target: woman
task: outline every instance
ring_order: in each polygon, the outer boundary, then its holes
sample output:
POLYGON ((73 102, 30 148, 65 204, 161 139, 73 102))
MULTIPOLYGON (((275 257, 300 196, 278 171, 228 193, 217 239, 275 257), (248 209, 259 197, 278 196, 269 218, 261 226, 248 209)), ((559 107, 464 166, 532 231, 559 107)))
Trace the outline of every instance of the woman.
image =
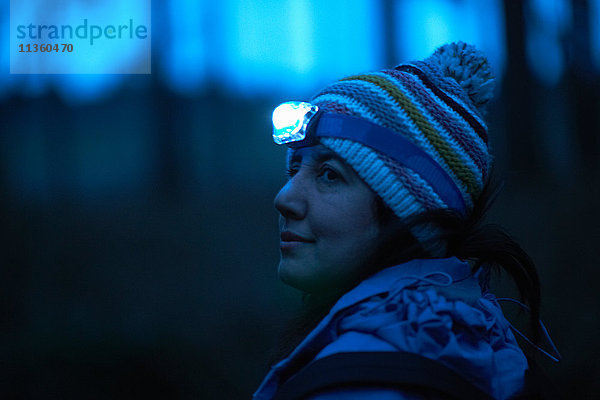
POLYGON ((499 229, 480 224, 493 192, 490 183, 491 160, 483 109, 492 95, 493 79, 486 58, 473 47, 460 42, 442 46, 430 58, 381 71, 345 78, 324 88, 309 103, 291 102, 280 105, 273 113, 275 142, 288 145, 289 180, 275 198, 275 206, 280 213, 281 257, 278 271, 282 281, 307 293, 307 306, 313 319, 301 343, 273 367, 253 397, 257 399, 286 398, 335 399, 510 398, 523 393, 528 362, 488 286, 490 268, 501 267, 510 274, 531 310, 532 327, 537 327, 540 300, 538 276, 532 261, 520 247, 499 229))

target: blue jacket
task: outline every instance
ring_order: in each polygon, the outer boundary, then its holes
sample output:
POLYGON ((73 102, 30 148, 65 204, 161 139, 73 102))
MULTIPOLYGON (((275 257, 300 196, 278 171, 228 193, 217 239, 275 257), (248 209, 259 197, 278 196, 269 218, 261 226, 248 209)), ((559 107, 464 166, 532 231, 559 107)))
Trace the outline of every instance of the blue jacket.
MULTIPOLYGON (((281 376, 291 376, 312 360, 343 352, 368 351, 404 351, 418 354, 437 361, 454 370, 485 392, 498 399, 507 399, 522 390, 528 364, 511 331, 510 327, 493 295, 489 293, 482 294, 477 278, 472 275, 468 264, 455 258, 415 260, 385 269, 365 280, 338 300, 329 313, 288 357, 273 366, 254 395, 255 400, 270 400, 277 391, 281 376)), ((388 389, 365 389, 360 392, 360 399, 415 399, 419 396, 388 389)), ((351 393, 329 393, 318 399, 353 398, 351 393)))

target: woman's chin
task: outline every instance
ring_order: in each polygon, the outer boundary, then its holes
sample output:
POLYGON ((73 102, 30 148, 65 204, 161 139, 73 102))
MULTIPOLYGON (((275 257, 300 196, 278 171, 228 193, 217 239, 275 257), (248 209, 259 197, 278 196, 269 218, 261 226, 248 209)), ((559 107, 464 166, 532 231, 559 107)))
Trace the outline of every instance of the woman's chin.
POLYGON ((301 263, 297 263, 292 260, 282 259, 280 262, 278 269, 278 276, 281 281, 287 285, 301 291, 310 293, 315 291, 318 286, 317 280, 313 273, 309 271, 305 264, 301 263))
POLYGON ((312 265, 308 268, 306 264, 297 263, 282 259, 278 268, 278 276, 281 281, 287 285, 293 288, 309 294, 335 293, 347 287, 346 282, 333 276, 329 276, 317 273, 317 267, 312 265))
POLYGON ((287 285, 300 290, 303 290, 302 280, 299 276, 298 272, 295 269, 293 265, 290 265, 290 263, 283 260, 279 263, 278 272, 278 276, 281 281, 287 285))

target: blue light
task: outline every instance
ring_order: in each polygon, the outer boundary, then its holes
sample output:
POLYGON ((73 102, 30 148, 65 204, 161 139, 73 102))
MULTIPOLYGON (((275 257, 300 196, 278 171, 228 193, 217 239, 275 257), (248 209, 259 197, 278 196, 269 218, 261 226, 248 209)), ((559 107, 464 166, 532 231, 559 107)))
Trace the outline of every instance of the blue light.
POLYGON ((275 0, 252 1, 244 0, 229 0, 223 2, 224 8, 221 22, 223 29, 225 51, 220 65, 213 70, 218 76, 220 82, 233 91, 250 95, 281 90, 297 84, 302 85, 312 52, 310 37, 314 24, 311 23, 311 12, 306 10, 307 5, 294 5, 290 2, 275 0), (306 19, 304 24, 296 22, 299 15, 306 19), (303 63, 298 61, 303 59, 308 60, 303 63))
POLYGON ((117 90, 121 83, 124 79, 124 75, 96 74, 84 74, 82 75, 74 74, 68 75, 57 75, 52 77, 54 84, 65 102, 70 104, 87 103, 104 99, 117 90))
POLYGON ((560 44, 549 38, 541 32, 537 31, 530 31, 526 38, 527 59, 530 67, 533 71, 535 77, 541 82, 549 86, 556 85, 560 80, 564 71, 564 60, 560 44))
POLYGON ((527 60, 535 76, 540 82, 549 86, 556 85, 561 79, 565 69, 565 59, 561 41, 571 23, 572 16, 569 2, 565 0, 530 0, 527 5, 526 12, 527 24, 526 49, 527 60))
POLYGON ((208 10, 207 2, 194 0, 180 0, 167 3, 169 19, 164 28, 169 30, 168 39, 164 42, 162 51, 165 55, 165 69, 167 82, 176 91, 182 93, 194 93, 199 91, 207 78, 206 44, 212 39, 207 35, 208 10))
POLYGON ((470 0, 456 1, 434 0, 405 0, 396 4, 395 12, 397 24, 396 26, 398 58, 403 61, 407 60, 422 59, 428 56, 438 47, 446 43, 454 41, 462 41, 472 44, 485 53, 495 73, 497 80, 501 79, 505 64, 505 44, 504 17, 501 0, 470 0))
MULTIPOLYGON (((282 95, 298 98, 309 98, 321 85, 344 76, 385 67, 385 43, 381 2, 332 0, 327 2, 287 0, 224 0, 217 2, 202 0, 174 0, 155 4, 155 35, 153 45, 159 68, 155 73, 175 92, 196 95, 210 83, 230 91, 237 96, 282 95)), ((472 43, 487 54, 497 75, 501 75, 505 58, 502 5, 500 0, 468 0, 456 1, 434 0, 406 0, 394 3, 396 15, 396 59, 404 61, 426 57, 438 46, 448 41, 461 40, 472 43)), ((10 76, 0 80, 0 85, 7 90, 11 86, 34 94, 45 92, 49 82, 57 86, 60 93, 73 102, 90 101, 110 94, 124 82, 126 76, 71 78, 51 76, 44 77, 39 81, 32 77, 21 78, 10 76)), ((106 18, 115 13, 125 13, 134 2, 109 1, 99 4, 65 1, 64 13, 68 13, 70 8, 88 7, 100 13, 106 18)), ((79 61, 103 64, 115 62, 108 52, 101 52, 96 58, 79 61)), ((123 47, 122 53, 133 49, 123 47)))
POLYGON ((301 98, 309 97, 320 85, 342 76, 383 66, 377 63, 382 60, 380 16, 378 12, 378 3, 365 0, 348 2, 340 0, 322 2, 289 0, 285 1, 277 0, 250 1, 245 0, 230 0, 222 2, 227 21, 221 21, 228 29, 223 32, 225 50, 218 70, 214 70, 223 84, 238 95, 279 94, 301 98))
MULTIPOLYGON (((400 50, 402 59, 421 59, 426 57, 430 54, 439 46, 450 41, 452 37, 456 36, 455 30, 453 22, 456 5, 452 2, 433 0, 407 0, 398 4, 396 9, 398 25, 397 23, 400 50)), ((466 18, 462 27, 464 30, 468 25, 468 18, 466 18)))
MULTIPOLYGON (((0 3, 0 48, 5 49, 9 49, 9 36, 5 34, 9 31, 9 2, 4 1, 0 3)), ((2 51, 0 54, 0 65, 2 66, 2 70, 0 73, 0 98, 4 97, 7 93, 10 86, 13 86, 5 67, 9 65, 9 51, 2 51)))
POLYGON ((600 0, 589 0, 590 36, 590 47, 591 45, 590 53, 592 57, 593 62, 597 70, 600 71, 600 0))
MULTIPOLYGON (((0 84, 4 87, 12 87, 29 96, 38 96, 43 94, 53 85, 67 102, 74 103, 94 101, 110 93, 120 85, 123 80, 123 75, 119 75, 119 71, 140 71, 149 65, 149 59, 144 47, 134 40, 114 40, 107 39, 93 41, 93 53, 90 48, 81 47, 75 51, 63 54, 59 57, 47 57, 43 63, 31 64, 37 74, 3 75, 0 84), (105 74, 92 74, 95 72, 110 72, 105 74)), ((11 9, 11 16, 16 21, 28 20, 37 21, 41 24, 72 27, 87 26, 87 17, 92 18, 96 27, 118 24, 121 18, 133 24, 134 18, 128 16, 137 16, 145 21, 149 21, 150 9, 150 0, 129 1, 109 0, 101 3, 70 0, 62 2, 60 10, 55 8, 52 2, 44 1, 33 1, 19 4, 18 8, 11 9)), ((27 60, 18 59, 15 72, 27 72, 27 60)), ((4 67, 10 64, 8 58, 3 54, 4 67)), ((146 36, 151 37, 151 27, 143 23, 148 30, 146 36)), ((75 46, 86 39, 72 39, 75 46)), ((2 41, 6 44, 10 38, 3 36, 2 41)), ((64 29, 59 32, 73 32, 64 29)), ((6 11, 5 5, 2 11, 6 11)))

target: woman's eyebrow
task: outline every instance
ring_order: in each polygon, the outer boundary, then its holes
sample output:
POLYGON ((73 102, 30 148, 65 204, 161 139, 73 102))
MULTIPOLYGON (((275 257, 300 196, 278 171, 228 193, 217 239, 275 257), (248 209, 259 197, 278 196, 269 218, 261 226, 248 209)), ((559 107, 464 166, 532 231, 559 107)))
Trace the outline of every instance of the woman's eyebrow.
POLYGON ((339 157, 334 153, 330 151, 324 151, 318 153, 314 156, 315 162, 316 160, 319 164, 320 163, 332 160, 339 160, 339 157))
POLYGON ((330 150, 320 152, 314 158, 317 164, 321 164, 325 162, 332 161, 336 164, 336 168, 341 169, 340 172, 347 173, 353 169, 337 154, 330 150))
POLYGON ((311 156, 314 160, 318 162, 322 162, 331 160, 342 161, 341 157, 331 149, 324 147, 321 146, 314 151, 311 156))
POLYGON ((302 152, 303 151, 294 151, 290 159, 290 163, 301 163, 305 158, 317 164, 320 164, 329 161, 334 161, 338 163, 344 167, 346 167, 345 163, 341 157, 330 149, 320 149, 312 152, 308 155, 304 154, 304 158, 302 152))
POLYGON ((316 162, 323 162, 328 161, 332 159, 339 159, 339 156, 332 151, 328 149, 321 150, 316 150, 312 152, 307 156, 302 154, 302 151, 297 151, 299 150, 294 151, 289 161, 297 162, 301 162, 304 158, 308 158, 316 162))

